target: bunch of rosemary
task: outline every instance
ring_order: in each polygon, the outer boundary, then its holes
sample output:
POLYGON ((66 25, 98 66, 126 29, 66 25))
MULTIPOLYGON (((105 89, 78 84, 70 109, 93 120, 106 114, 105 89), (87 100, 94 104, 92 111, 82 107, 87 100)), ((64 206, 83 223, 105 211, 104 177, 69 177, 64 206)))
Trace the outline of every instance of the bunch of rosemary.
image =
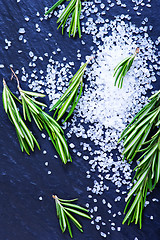
POLYGON ((57 121, 61 119, 69 107, 70 107, 69 113, 68 114, 65 119, 63 123, 66 122, 73 112, 81 96, 83 88, 83 78, 84 72, 87 66, 87 65, 91 59, 89 59, 86 63, 85 62, 73 77, 70 81, 68 89, 65 92, 62 96, 55 104, 50 110, 51 111, 57 108, 53 117, 55 117, 57 113, 57 121))
POLYGON ((130 69, 137 54, 138 52, 139 54, 139 48, 137 48, 135 52, 135 53, 128 57, 127 57, 118 64, 114 69, 114 73, 113 77, 115 77, 116 76, 114 85, 116 86, 118 80, 118 88, 122 88, 124 78, 127 73, 130 69))
POLYGON ((128 219, 128 224, 134 221, 137 225, 138 221, 141 229, 142 225, 142 214, 145 204, 146 197, 148 191, 152 191, 155 187, 159 180, 160 174, 160 131, 159 127, 160 123, 160 91, 159 91, 151 97, 149 102, 134 118, 128 126, 123 132, 119 141, 124 140, 124 149, 123 153, 125 158, 130 161, 134 159, 137 153, 141 154, 138 160, 139 163, 135 169, 136 171, 135 175, 133 180, 136 180, 136 182, 131 189, 126 199, 127 203, 126 205, 125 212, 128 211, 123 221, 124 224, 128 219), (129 209, 129 204, 131 205, 129 209))
POLYGON ((57 217, 59 218, 59 222, 62 232, 64 233, 68 226, 69 233, 72 239, 72 237, 73 237, 71 228, 70 223, 68 219, 70 219, 81 232, 83 232, 82 226, 72 214, 76 214, 86 218, 91 219, 89 215, 85 213, 88 213, 88 210, 78 205, 71 203, 77 200, 79 199, 66 200, 58 198, 56 195, 54 195, 52 196, 55 201, 56 205, 57 217))
MULTIPOLYGON (((62 27, 62 35, 64 32, 64 28, 67 20, 70 15, 72 15, 72 18, 70 23, 69 32, 69 38, 72 35, 74 38, 76 35, 77 30, 79 34, 79 38, 81 38, 81 29, 80 24, 81 6, 81 0, 70 0, 69 4, 68 5, 62 13, 58 19, 57 22, 59 24, 58 29, 61 25, 62 27)), ((59 0, 44 14, 47 15, 53 11, 61 4, 66 0, 59 0)))

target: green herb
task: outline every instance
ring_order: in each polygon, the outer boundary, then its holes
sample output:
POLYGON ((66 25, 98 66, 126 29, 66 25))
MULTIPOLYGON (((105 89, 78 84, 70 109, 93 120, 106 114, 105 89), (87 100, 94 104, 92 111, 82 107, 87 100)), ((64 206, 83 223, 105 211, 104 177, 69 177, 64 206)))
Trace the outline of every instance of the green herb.
POLYGON ((129 224, 134 221, 137 225, 138 221, 141 229, 142 225, 142 214, 144 207, 146 199, 147 193, 148 191, 152 191, 155 187, 159 180, 160 174, 160 130, 158 130, 156 134, 151 138, 151 140, 146 142, 147 146, 143 151, 143 155, 137 160, 140 161, 140 162, 136 168, 134 169, 138 171, 136 171, 134 179, 136 179, 137 180, 128 194, 127 199, 126 197, 127 204, 124 212, 128 211, 123 221, 123 225, 128 219, 128 224, 129 224), (129 204, 134 197, 134 201, 132 201, 132 206, 128 209, 129 204))
POLYGON ((137 54, 138 52, 139 54, 139 48, 137 48, 135 52, 135 53, 121 61, 114 69, 114 73, 113 77, 117 76, 116 77, 114 85, 116 86, 118 80, 118 88, 122 88, 123 82, 123 80, 126 74, 130 69, 137 54))
POLYGON ((64 133, 62 129, 58 123, 50 116, 42 110, 39 106, 47 107, 46 106, 46 105, 34 99, 33 97, 44 97, 45 95, 38 93, 27 91, 22 90, 20 86, 19 81, 12 69, 11 69, 16 79, 18 84, 18 88, 21 96, 22 101, 24 120, 28 119, 30 122, 32 116, 38 128, 41 130, 45 128, 52 142, 62 161, 65 165, 68 161, 72 161, 72 159, 69 153, 68 146, 66 140, 64 136, 64 133))
POLYGON ((88 63, 90 60, 83 64, 82 66, 73 77, 70 81, 68 89, 65 92, 62 96, 50 110, 51 111, 57 108, 53 117, 57 114, 57 121, 60 120, 70 106, 71 106, 70 110, 67 116, 64 121, 65 122, 66 122, 73 112, 81 96, 83 88, 83 78, 84 72, 88 63))
POLYGON ((30 148, 33 152, 34 151, 34 147, 36 144, 39 149, 40 149, 39 145, 37 141, 30 130, 28 129, 21 116, 16 105, 14 98, 19 102, 21 103, 17 97, 10 91, 4 79, 3 80, 3 95, 2 93, 3 104, 6 114, 7 112, 8 117, 12 123, 15 127, 18 138, 22 152, 25 150, 27 154, 29 154, 29 150, 30 148))
POLYGON ((159 91, 149 99, 150 101, 134 118, 128 126, 123 132, 119 141, 124 140, 124 149, 123 154, 125 159, 132 161, 135 157, 137 153, 141 154, 138 160, 140 162, 136 168, 135 167, 136 172, 134 178, 136 181, 129 193, 127 197, 127 202, 125 212, 128 210, 123 222, 124 224, 128 219, 128 224, 134 221, 137 225, 138 221, 141 229, 142 223, 142 214, 144 207, 146 196, 148 191, 152 191, 155 187, 159 180, 160 172, 160 132, 159 128, 160 122, 160 91, 159 91), (149 141, 147 138, 156 131, 157 128, 157 132, 149 141), (127 208, 131 205, 129 209, 127 208), (134 201, 131 200, 134 198, 134 201), (145 146, 145 148, 142 147, 145 146))
POLYGON ((123 154, 125 159, 132 161, 146 140, 149 134, 153 129, 154 126, 155 128, 155 123, 159 122, 160 114, 160 91, 154 95, 150 98, 150 102, 144 107, 142 109, 133 119, 129 125, 127 127, 122 133, 120 138, 118 142, 119 142, 124 139, 124 150, 122 154, 123 154))
MULTIPOLYGON (((62 27, 62 35, 64 32, 64 28, 67 20, 70 15, 71 14, 72 14, 72 18, 70 23, 69 32, 69 38, 72 35, 74 38, 78 29, 79 37, 81 38, 80 18, 81 12, 81 0, 70 0, 69 4, 68 5, 65 9, 60 16, 57 21, 59 24, 58 29, 61 25, 62 27)), ((66 0, 59 0, 44 14, 47 15, 53 11, 61 4, 66 0)))
POLYGON ((71 204, 78 199, 67 200, 64 200, 59 198, 55 195, 52 195, 53 199, 55 200, 56 206, 57 215, 59 219, 59 223, 62 231, 64 233, 67 228, 68 228, 71 238, 73 237, 71 228, 69 220, 69 218, 82 233, 83 231, 82 226, 72 214, 76 214, 86 218, 91 219, 89 215, 85 213, 88 213, 88 210, 82 207, 75 204, 71 204))

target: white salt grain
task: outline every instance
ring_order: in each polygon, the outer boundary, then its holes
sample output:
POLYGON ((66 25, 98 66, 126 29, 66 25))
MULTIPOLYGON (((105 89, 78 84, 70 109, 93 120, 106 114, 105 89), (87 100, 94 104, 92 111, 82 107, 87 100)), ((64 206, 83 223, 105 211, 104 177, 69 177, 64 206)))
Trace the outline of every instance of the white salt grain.
POLYGON ((25 33, 25 29, 23 28, 19 28, 19 32, 18 30, 19 34, 24 34, 25 33))

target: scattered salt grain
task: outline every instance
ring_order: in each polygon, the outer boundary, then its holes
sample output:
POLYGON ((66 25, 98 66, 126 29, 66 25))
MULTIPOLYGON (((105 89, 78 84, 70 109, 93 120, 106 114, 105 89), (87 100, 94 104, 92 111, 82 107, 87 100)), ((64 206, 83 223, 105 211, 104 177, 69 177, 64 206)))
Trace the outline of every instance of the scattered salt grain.
POLYGON ((29 17, 26 16, 25 19, 25 21, 29 22, 27 21, 29 21, 29 17))
POLYGON ((25 29, 23 28, 19 28, 19 32, 18 30, 19 34, 24 34, 25 33, 25 29))
POLYGON ((46 138, 46 135, 43 133, 41 134, 42 138, 46 138))
POLYGON ((105 238, 108 236, 103 232, 101 232, 100 235, 105 238))
POLYGON ((76 146, 72 143, 71 143, 68 145, 72 148, 74 148, 76 146))

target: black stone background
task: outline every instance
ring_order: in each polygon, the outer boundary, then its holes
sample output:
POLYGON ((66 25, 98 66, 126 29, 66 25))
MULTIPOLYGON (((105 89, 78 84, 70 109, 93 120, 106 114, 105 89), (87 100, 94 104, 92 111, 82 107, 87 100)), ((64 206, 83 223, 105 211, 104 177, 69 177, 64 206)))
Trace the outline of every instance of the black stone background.
MULTIPOLYGON (((41 146, 42 151, 35 150, 30 156, 21 152, 15 131, 13 126, 9 121, 3 109, 2 102, 0 100, 0 107, 1 111, 0 118, 0 216, 0 240, 66 240, 70 239, 68 233, 62 234, 57 220, 54 202, 51 197, 52 194, 58 194, 61 198, 70 199, 79 196, 79 204, 83 205, 90 200, 87 199, 88 193, 86 189, 89 184, 91 186, 95 177, 94 174, 90 180, 86 179, 86 172, 89 168, 88 162, 83 160, 71 152, 73 159, 73 163, 64 166, 59 159, 54 158, 55 151, 51 143, 47 139, 43 140, 40 133, 33 124, 29 126, 34 132, 41 146), (49 161, 48 168, 43 164, 47 161, 49 161), (43 155, 42 150, 47 150, 47 154, 43 155), (39 201, 39 196, 43 196, 43 201, 39 201), (46 174, 48 170, 52 171, 51 175, 46 174)), ((82 54, 82 61, 84 61, 86 55, 91 55, 92 36, 83 34, 82 38, 87 44, 83 46, 78 38, 70 40, 66 32, 63 37, 60 30, 57 31, 56 18, 55 16, 48 20, 41 23, 36 15, 37 10, 43 16, 45 6, 51 6, 55 1, 43 0, 21 0, 19 4, 14 0, 0 0, 0 63, 4 64, 5 68, 0 70, 0 94, 2 94, 2 78, 6 79, 9 86, 15 94, 16 90, 16 83, 10 80, 10 75, 9 64, 13 64, 15 69, 20 69, 24 66, 27 73, 31 74, 31 68, 27 65, 30 62, 29 51, 33 51, 36 56, 43 56, 44 52, 48 52, 50 56, 57 47, 61 47, 61 53, 52 58, 62 62, 62 57, 66 56, 68 61, 75 61, 75 67, 74 74, 81 64, 76 57, 77 49, 80 49, 82 54), (24 38, 27 39, 27 43, 20 42, 18 31, 20 27, 24 27, 26 31, 24 38), (5 38, 12 41, 12 45, 9 50, 5 50, 5 38), (37 34, 35 27, 36 22, 40 25, 41 32, 37 34), (53 35, 48 41, 44 41, 50 31, 53 35), (27 23, 23 16, 28 16, 31 20, 27 23), (24 51, 19 55, 18 50, 24 51)), ((139 240, 156 240, 160 239, 160 212, 159 203, 150 201, 151 202, 144 212, 143 227, 141 231, 135 224, 130 226, 124 225, 121 232, 113 231, 106 239, 118 240, 132 240, 137 236, 139 240), (150 220, 150 215, 154 215, 154 219, 150 220)), ((122 9, 116 5, 106 13, 106 18, 113 19, 116 15, 129 13, 132 17, 132 20, 139 28, 144 17, 149 17, 149 24, 154 27, 150 35, 154 42, 159 35, 160 31, 159 18, 160 0, 151 0, 152 8, 143 7, 142 15, 138 16, 132 9, 134 5, 130 0, 123 0, 122 2, 127 4, 127 8, 122 9)), ((83 235, 73 226, 74 239, 92 240, 103 239, 95 228, 88 220, 80 219, 83 225, 84 231, 83 235)), ((110 191, 104 193, 104 197, 109 202, 114 203, 113 199, 117 196, 115 192, 115 188, 109 181, 110 191)), ((106 216, 106 221, 110 217, 107 212, 107 208, 98 200, 98 215, 106 216)), ((37 70, 42 69, 46 76, 46 66, 48 62, 48 58, 44 56, 44 62, 37 61, 37 70)), ((159 185, 148 198, 149 201, 154 197, 160 199, 159 185)), ((116 211, 123 211, 125 204, 123 200, 113 206, 116 211)), ((117 226, 121 226, 123 215, 113 219, 117 226)), ((80 140, 73 136, 67 143, 74 142, 75 144, 80 140)), ((28 89, 27 82, 21 83, 23 89, 28 89)), ((158 81, 154 84, 155 89, 159 89, 160 85, 158 81)), ((110 231, 110 227, 108 223, 103 232, 110 231)), ((93 143, 87 138, 86 141, 94 148, 93 143)), ((44 101, 49 104, 47 96, 44 101)))

